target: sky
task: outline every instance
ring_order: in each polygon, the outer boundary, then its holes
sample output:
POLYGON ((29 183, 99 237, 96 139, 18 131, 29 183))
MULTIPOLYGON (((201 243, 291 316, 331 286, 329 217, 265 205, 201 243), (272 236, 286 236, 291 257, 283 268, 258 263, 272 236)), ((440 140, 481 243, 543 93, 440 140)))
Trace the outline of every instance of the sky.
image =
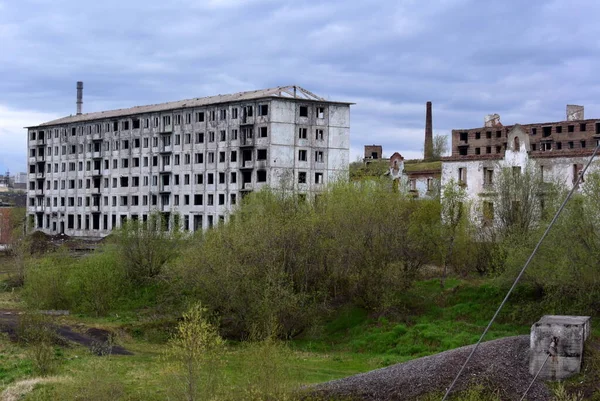
POLYGON ((365 0, 160 0, 0 0, 0 170, 26 171, 26 132, 23 128, 75 113, 76 81, 85 81, 83 112, 90 112, 279 86, 299 85, 326 99, 351 102, 351 162, 362 156, 364 144, 382 144, 385 157, 397 151, 407 158, 422 157, 426 101, 433 101, 433 133, 447 136, 452 129, 482 127, 485 114, 499 113, 505 125, 564 120, 566 104, 585 104, 586 118, 600 117, 599 81, 596 72, 600 54, 600 27, 595 16, 600 14, 600 2, 593 0, 544 1, 540 0, 389 0, 385 1, 365 0))

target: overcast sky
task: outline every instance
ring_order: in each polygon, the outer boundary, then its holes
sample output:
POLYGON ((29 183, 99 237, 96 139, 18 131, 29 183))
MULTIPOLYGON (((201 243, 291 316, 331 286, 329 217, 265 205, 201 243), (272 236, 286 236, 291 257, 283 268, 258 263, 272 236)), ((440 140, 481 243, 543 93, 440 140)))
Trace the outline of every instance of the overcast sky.
POLYGON ((363 144, 382 144, 388 157, 396 150, 409 159, 422 156, 426 100, 432 100, 434 133, 448 134, 451 129, 482 126, 484 114, 499 113, 504 124, 564 120, 566 103, 586 105, 586 118, 600 117, 598 66, 600 57, 600 2, 593 0, 544 1, 540 0, 417 0, 379 1, 357 0, 312 1, 294 0, 104 0, 100 1, 64 0, 0 0, 0 170, 26 171, 26 131, 21 128, 75 113, 76 80, 84 81, 84 112, 96 111, 284 85, 299 85, 327 99, 355 102, 351 118, 351 162, 361 155, 363 144))

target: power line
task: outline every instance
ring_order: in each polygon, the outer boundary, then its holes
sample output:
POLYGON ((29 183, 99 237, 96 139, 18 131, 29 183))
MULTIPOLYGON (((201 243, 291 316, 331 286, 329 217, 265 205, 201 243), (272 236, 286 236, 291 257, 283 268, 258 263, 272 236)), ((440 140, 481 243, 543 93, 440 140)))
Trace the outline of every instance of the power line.
POLYGON ((522 396, 519 401, 523 401, 528 392, 538 377, 547 362, 551 355, 556 355, 557 351, 556 347, 557 345, 558 339, 554 337, 551 343, 545 359, 539 369, 522 396))
POLYGON ((542 235, 528 259, 498 308, 477 342, 448 389, 447 390, 442 400, 445 401, 466 367, 472 358, 489 329, 503 307, 535 255, 552 227, 568 202, 578 187, 585 173, 595 157, 600 147, 600 142, 599 142, 584 169, 582 170, 572 188, 554 216, 552 220, 542 235))

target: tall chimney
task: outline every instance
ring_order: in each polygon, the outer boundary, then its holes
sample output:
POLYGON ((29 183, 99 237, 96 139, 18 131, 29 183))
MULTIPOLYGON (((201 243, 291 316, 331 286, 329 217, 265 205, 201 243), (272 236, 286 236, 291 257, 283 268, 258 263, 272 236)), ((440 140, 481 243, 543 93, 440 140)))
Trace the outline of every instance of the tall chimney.
POLYGON ((82 106, 83 100, 82 102, 83 90, 83 82, 78 80, 77 85, 77 115, 81 115, 82 113, 82 106))
POLYGON ((433 157, 433 145, 432 122, 432 104, 430 100, 426 104, 426 122, 425 131, 424 154, 424 160, 431 160, 433 157))

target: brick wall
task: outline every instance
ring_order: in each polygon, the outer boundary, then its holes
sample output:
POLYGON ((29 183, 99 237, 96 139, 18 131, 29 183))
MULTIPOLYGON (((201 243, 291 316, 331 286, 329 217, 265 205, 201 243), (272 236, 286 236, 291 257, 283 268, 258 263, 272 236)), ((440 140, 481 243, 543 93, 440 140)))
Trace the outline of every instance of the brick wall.
MULTIPOLYGON (((581 120, 579 121, 566 121, 551 123, 539 123, 520 126, 530 136, 531 152, 532 157, 558 157, 576 154, 585 154, 592 152, 600 135, 600 122, 596 120, 581 120)), ((493 158, 493 155, 503 156, 507 143, 507 137, 513 126, 506 126, 502 127, 486 127, 470 129, 458 129, 452 130, 452 158, 460 158, 464 157, 469 159, 486 158, 493 158)))

